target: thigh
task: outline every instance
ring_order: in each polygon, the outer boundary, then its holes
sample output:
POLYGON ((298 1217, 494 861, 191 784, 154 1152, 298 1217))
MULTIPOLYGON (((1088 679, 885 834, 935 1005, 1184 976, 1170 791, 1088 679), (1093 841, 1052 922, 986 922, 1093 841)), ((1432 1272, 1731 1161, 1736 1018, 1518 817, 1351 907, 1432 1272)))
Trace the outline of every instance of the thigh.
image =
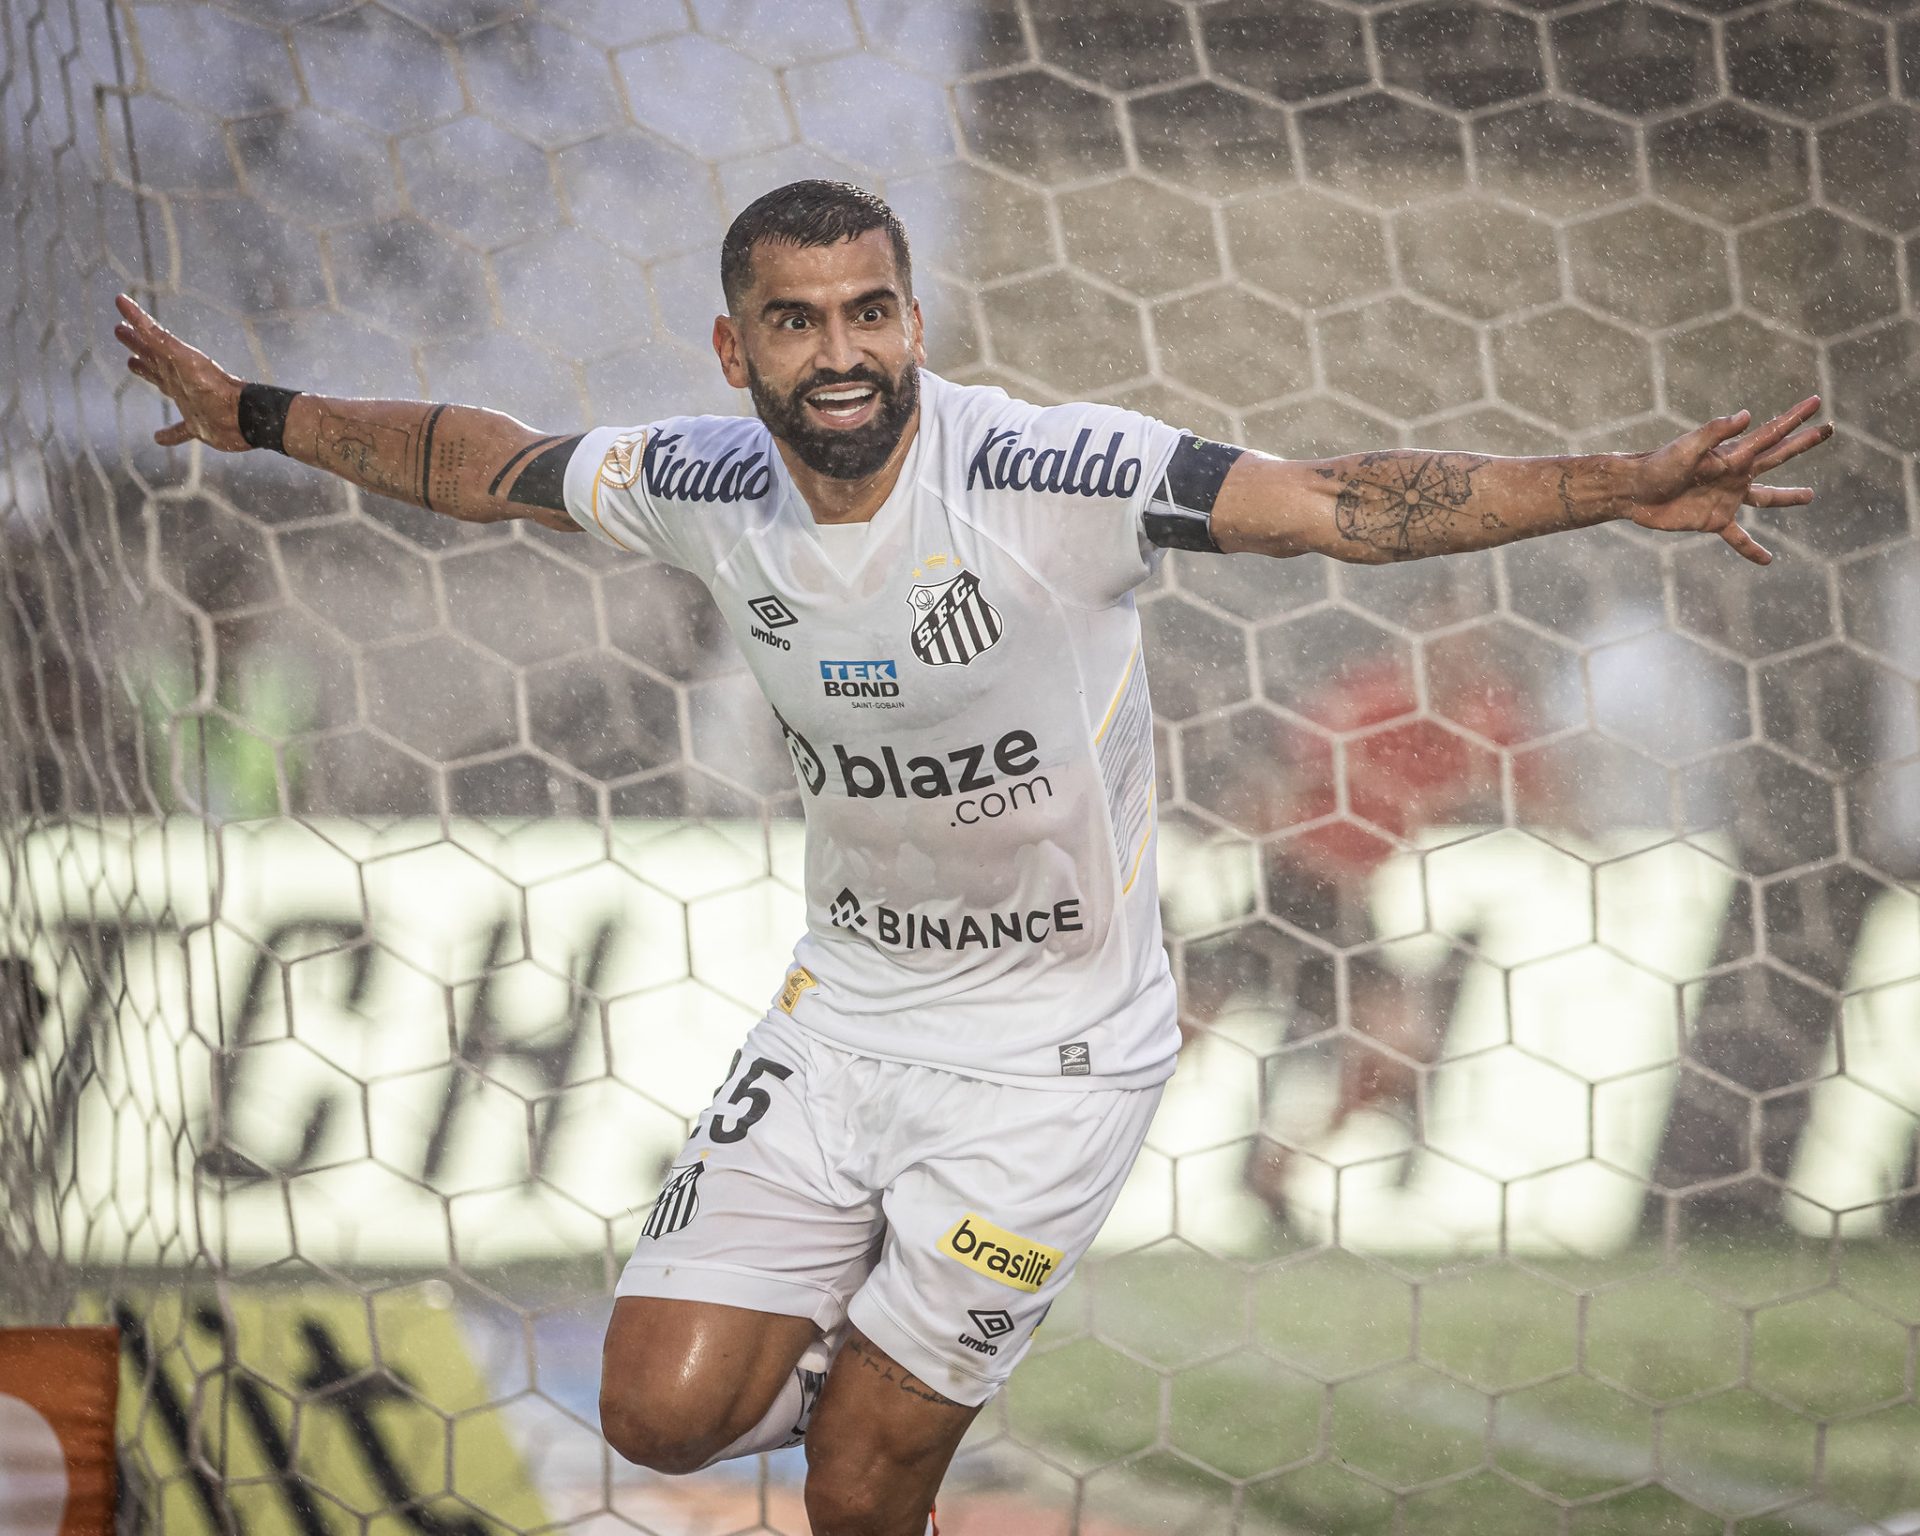
POLYGON ((804 1318, 823 1331, 839 1325, 848 1299, 873 1267, 884 1223, 879 1197, 843 1175, 846 1085, 840 1060, 803 1037, 763 1022, 749 1037, 666 1177, 616 1287, 616 1295, 692 1302, 804 1318))
POLYGON ((1004 1384, 1108 1216, 1146 1138, 1161 1088, 1054 1091, 949 1079, 960 1084, 915 1118, 927 1131, 924 1152, 899 1175, 882 1195, 888 1226, 883 1257, 848 1308, 852 1324, 890 1357, 947 1399, 982 1404, 1004 1384))
POLYGON ((667 1176, 621 1275, 603 1355, 601 1411, 610 1441, 634 1445, 702 1445, 727 1428, 724 1444, 751 1428, 784 1386, 809 1343, 844 1320, 847 1302, 877 1260, 883 1221, 878 1196, 841 1178, 834 1127, 846 1121, 833 1099, 840 1087, 834 1059, 766 1024, 754 1029, 667 1176))
POLYGON ((712 1303, 630 1295, 616 1300, 603 1348, 601 1402, 602 1426, 610 1442, 626 1451, 642 1447, 683 1446, 696 1465, 752 1428, 766 1412, 819 1332, 809 1319, 712 1303))
POLYGON ((813 1528, 829 1535, 839 1529, 921 1534, 943 1475, 981 1405, 960 1403, 944 1396, 854 1329, 834 1362, 807 1437, 808 1475, 805 1501, 813 1528))

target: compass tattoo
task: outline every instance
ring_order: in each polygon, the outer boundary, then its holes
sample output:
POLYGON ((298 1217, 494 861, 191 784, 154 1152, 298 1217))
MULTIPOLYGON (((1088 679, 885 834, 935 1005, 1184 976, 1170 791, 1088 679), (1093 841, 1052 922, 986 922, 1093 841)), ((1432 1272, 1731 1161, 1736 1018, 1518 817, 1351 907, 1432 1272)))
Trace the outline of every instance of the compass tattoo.
POLYGON ((1470 509, 1473 474, 1488 462, 1487 456, 1459 453, 1418 454, 1388 451, 1359 456, 1359 468, 1340 489, 1335 508, 1336 525, 1345 540, 1368 545, 1389 560, 1411 559, 1457 547, 1457 532, 1471 521, 1490 531, 1503 526, 1494 513, 1470 509))

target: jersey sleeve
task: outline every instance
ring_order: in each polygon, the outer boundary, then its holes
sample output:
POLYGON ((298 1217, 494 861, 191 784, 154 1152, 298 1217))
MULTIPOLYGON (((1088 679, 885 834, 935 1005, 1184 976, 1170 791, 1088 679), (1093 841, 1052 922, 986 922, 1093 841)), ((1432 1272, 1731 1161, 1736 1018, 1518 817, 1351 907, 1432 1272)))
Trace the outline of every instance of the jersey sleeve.
POLYGON ((1186 434, 1153 418, 1119 407, 1092 403, 1037 409, 1008 402, 1009 409, 984 411, 968 432, 963 486, 969 513, 1007 540, 1030 570, 1066 599, 1091 607, 1115 603, 1153 573, 1159 550, 1148 537, 1147 514, 1165 480, 1168 464, 1186 434))
POLYGON ((568 462, 564 484, 566 510, 580 528, 618 549, 690 569, 694 566, 676 533, 672 516, 649 495, 643 473, 647 441, 660 428, 651 425, 627 428, 601 427, 586 434, 568 462))

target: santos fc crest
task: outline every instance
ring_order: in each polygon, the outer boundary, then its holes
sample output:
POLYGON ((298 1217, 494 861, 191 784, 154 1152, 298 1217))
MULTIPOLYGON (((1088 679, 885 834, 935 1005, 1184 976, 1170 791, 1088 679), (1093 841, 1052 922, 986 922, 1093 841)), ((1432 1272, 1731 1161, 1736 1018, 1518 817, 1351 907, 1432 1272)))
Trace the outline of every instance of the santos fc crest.
POLYGON ((1004 630, 1000 615, 982 594, 978 577, 963 569, 958 575, 942 583, 913 585, 907 597, 915 616, 909 641, 916 658, 929 665, 968 664, 978 655, 995 645, 1004 630))

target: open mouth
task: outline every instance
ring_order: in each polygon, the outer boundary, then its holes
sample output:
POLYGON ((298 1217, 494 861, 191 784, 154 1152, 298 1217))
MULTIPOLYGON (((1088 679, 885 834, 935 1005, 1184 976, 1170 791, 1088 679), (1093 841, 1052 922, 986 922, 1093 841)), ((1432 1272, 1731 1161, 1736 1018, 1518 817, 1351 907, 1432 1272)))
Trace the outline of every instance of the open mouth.
POLYGON ((881 392, 871 384, 852 383, 829 386, 810 392, 805 402, 816 417, 837 427, 854 427, 864 424, 878 410, 881 392))

